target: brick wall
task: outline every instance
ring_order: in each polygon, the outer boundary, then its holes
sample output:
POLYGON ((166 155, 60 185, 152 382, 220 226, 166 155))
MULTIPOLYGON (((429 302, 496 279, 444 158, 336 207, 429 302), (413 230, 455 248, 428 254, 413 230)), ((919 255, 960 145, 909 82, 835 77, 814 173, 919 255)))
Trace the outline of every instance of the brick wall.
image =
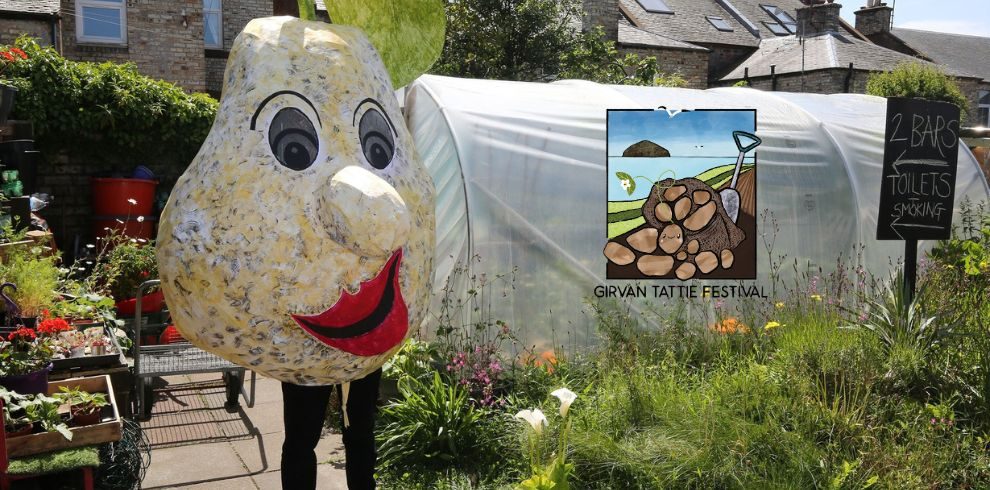
POLYGON ((21 34, 26 34, 39 39, 39 43, 44 46, 51 45, 52 37, 52 25, 51 20, 18 18, 19 19, 0 19, 0 44, 12 44, 21 34))
POLYGON ((855 27, 858 31, 867 36, 890 31, 891 16, 893 11, 891 7, 884 5, 871 8, 864 7, 854 12, 855 16, 855 27))
POLYGON ((968 126, 976 124, 975 118, 978 113, 978 100, 980 91, 990 91, 990 82, 981 81, 976 79, 956 79, 960 89, 967 98, 969 102, 967 107, 968 117, 964 121, 964 125, 968 126))
POLYGON ((204 53, 204 32, 201 0, 127 0, 127 46, 121 46, 81 43, 77 41, 76 30, 77 21, 75 0, 62 0, 61 4, 63 23, 63 55, 70 60, 95 61, 134 62, 141 74, 175 83, 190 91, 204 91, 206 87, 206 63, 204 53), (183 25, 183 10, 185 14, 186 25, 183 25))
POLYGON ((222 88, 223 74, 226 64, 226 54, 232 46, 233 41, 251 19, 262 17, 267 17, 273 15, 273 2, 269 0, 226 0, 222 2, 224 50, 211 51, 206 58, 206 91, 218 97, 222 88))
POLYGON ((623 55, 628 54, 634 54, 644 57, 653 56, 657 58, 660 70, 667 73, 679 73, 688 83, 687 88, 707 89, 708 69, 708 52, 666 49, 655 49, 639 47, 619 47, 618 51, 623 55))
POLYGON ((154 171, 159 182, 158 192, 169 190, 186 166, 175 163, 129 162, 113 162, 97 158, 84 158, 64 153, 55 155, 44 154, 38 164, 38 192, 48 193, 54 197, 54 202, 39 213, 48 221, 50 228, 55 235, 58 246, 65 254, 66 258, 71 258, 76 241, 82 244, 93 243, 90 179, 95 176, 102 177, 128 177, 135 166, 143 164, 154 171))

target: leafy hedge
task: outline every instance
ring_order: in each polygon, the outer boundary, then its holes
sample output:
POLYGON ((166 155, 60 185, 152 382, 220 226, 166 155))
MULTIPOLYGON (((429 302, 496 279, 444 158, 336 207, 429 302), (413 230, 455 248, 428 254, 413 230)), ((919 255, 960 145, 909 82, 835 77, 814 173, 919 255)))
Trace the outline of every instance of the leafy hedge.
POLYGON ((14 43, 27 54, 27 59, 10 62, 4 73, 4 82, 19 88, 12 118, 32 120, 39 147, 48 152, 70 150, 74 153, 134 164, 147 160, 188 163, 195 155, 209 131, 217 111, 218 101, 205 94, 188 94, 174 84, 140 75, 133 64, 77 62, 67 60, 50 47, 41 47, 33 38, 21 37, 14 43))
POLYGON ((870 76, 867 82, 866 89, 867 94, 885 97, 912 97, 951 103, 959 106, 963 117, 968 111, 968 100, 959 88, 954 79, 935 65, 916 62, 905 62, 898 64, 892 71, 875 73, 870 76))

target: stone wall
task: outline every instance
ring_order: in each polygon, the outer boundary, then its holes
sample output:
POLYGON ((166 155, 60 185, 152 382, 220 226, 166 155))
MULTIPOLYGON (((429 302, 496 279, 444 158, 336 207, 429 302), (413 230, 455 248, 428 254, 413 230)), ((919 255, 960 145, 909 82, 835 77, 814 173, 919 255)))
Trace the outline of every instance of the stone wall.
POLYGON ((756 48, 741 46, 719 45, 703 45, 711 51, 708 58, 708 75, 712 85, 715 85, 720 78, 729 72, 754 52, 756 48))
POLYGON ((978 105, 979 93, 982 91, 990 91, 990 82, 973 79, 957 79, 957 83, 960 89, 969 101, 967 106, 968 116, 964 118, 964 126, 978 125, 975 119, 978 113, 978 105))
POLYGON ((204 53, 203 5, 201 0, 126 0, 127 29, 127 45, 88 44, 77 42, 76 30, 77 18, 75 0, 63 0, 61 4, 63 23, 63 55, 70 60, 95 61, 133 62, 141 73, 153 78, 166 80, 177 84, 190 91, 204 91, 206 87, 206 63, 204 53))
POLYGON ((22 34, 26 34, 39 39, 39 43, 44 46, 52 45, 52 21, 44 19, 15 18, 13 19, 8 18, 0 19, 0 44, 6 45, 11 44, 22 34))
MULTIPOLYGON (((777 84, 776 91, 787 92, 800 92, 826 94, 839 93, 845 93, 845 81, 849 71, 845 69, 826 69, 806 72, 803 76, 799 74, 785 74, 776 76, 777 84)), ((866 82, 870 72, 854 70, 850 85, 849 93, 864 93, 866 82)), ((769 76, 750 78, 750 87, 770 91, 773 85, 769 76)), ((736 82, 729 82, 722 85, 730 85, 736 82)))
POLYGON ((602 26, 605 33, 606 39, 613 41, 618 40, 618 22, 620 18, 620 12, 618 4, 618 0, 583 0, 582 4, 585 14, 582 23, 582 29, 586 31, 590 30, 596 26, 602 26))
POLYGON ((855 28, 861 33, 867 36, 890 31, 891 17, 893 9, 885 5, 869 8, 863 7, 855 11, 855 28))
POLYGON ((619 47, 618 51, 623 55, 628 54, 634 54, 644 57, 653 56, 657 58, 660 70, 667 73, 679 73, 687 82, 687 88, 705 89, 708 85, 708 53, 703 51, 697 51, 635 47, 619 47))

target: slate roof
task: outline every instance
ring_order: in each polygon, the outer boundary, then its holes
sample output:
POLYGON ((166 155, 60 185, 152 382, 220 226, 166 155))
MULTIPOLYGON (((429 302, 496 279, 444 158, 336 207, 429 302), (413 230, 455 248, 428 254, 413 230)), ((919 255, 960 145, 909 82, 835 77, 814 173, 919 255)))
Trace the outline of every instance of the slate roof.
POLYGON ((0 12, 11 12, 23 14, 51 15, 59 12, 60 8, 60 0, 0 0, 0 12))
POLYGON ((640 46, 656 48, 676 49, 696 51, 710 51, 706 48, 653 33, 637 28, 624 19, 619 22, 618 29, 618 42, 625 46, 640 46))
MULTIPOLYGON (((847 68, 851 61, 854 65, 854 69, 870 71, 887 71, 902 61, 915 61, 927 63, 915 57, 900 53, 844 34, 834 33, 827 33, 805 38, 803 50, 804 70, 808 71, 833 68, 847 68)), ((725 81, 735 81, 743 78, 745 68, 749 67, 749 77, 770 76, 770 65, 776 65, 776 74, 795 73, 802 71, 802 45, 797 36, 786 36, 762 40, 758 50, 720 80, 725 81)), ((947 73, 957 76, 973 76, 948 67, 947 73)))
POLYGON ((890 31, 913 50, 942 65, 953 71, 967 73, 980 77, 985 80, 990 80, 990 37, 984 37, 936 32, 901 28, 895 28, 890 31))

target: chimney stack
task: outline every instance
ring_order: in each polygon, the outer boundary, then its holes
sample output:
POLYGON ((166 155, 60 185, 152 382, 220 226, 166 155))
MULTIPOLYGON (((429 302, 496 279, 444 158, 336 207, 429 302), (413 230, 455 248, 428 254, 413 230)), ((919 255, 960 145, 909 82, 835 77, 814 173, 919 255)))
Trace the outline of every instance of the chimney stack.
POLYGON ((861 8, 855 12, 856 20, 856 29, 866 36, 889 32, 891 27, 891 21, 893 9, 886 4, 877 0, 869 0, 866 6, 861 8))
POLYGON ((799 8, 796 10, 798 35, 806 37, 822 34, 838 32, 840 24, 840 16, 841 4, 835 3, 829 3, 825 4, 818 4, 799 8))
POLYGON ((583 0, 582 4, 584 12, 582 23, 582 29, 587 32, 597 26, 602 26, 606 39, 613 41, 618 41, 618 23, 621 17, 618 0, 583 0))

